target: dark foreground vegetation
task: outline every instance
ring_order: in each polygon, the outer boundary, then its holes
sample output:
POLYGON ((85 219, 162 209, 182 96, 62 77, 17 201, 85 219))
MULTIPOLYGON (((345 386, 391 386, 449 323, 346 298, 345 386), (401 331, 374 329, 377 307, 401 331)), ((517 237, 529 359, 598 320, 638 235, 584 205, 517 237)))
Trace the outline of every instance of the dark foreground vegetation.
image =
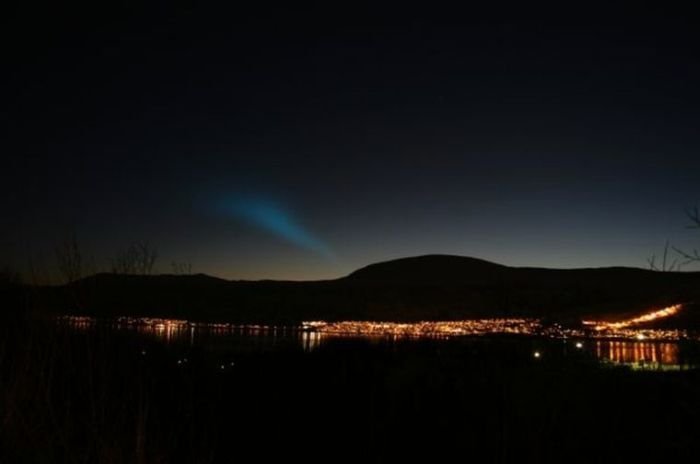
POLYGON ((258 281, 229 281, 204 275, 150 275, 103 273, 79 279, 62 286, 29 286, 25 288, 35 307, 58 314, 102 316, 149 316, 198 320, 275 324, 291 324, 306 320, 387 320, 392 321, 447 320, 486 317, 526 316, 573 322, 584 316, 616 315, 700 299, 700 273, 662 272, 630 268, 608 268, 563 270, 508 267, 472 258, 434 255, 402 259, 368 266, 340 279, 312 282, 258 281))
POLYGON ((153 463, 308 462, 434 462, 455 461, 494 462, 694 462, 700 450, 697 434, 700 414, 700 374, 694 371, 637 373, 623 368, 603 368, 585 359, 576 361, 554 358, 538 340, 503 341, 498 344, 430 341, 331 343, 309 353, 293 347, 271 351, 251 349, 189 348, 149 341, 129 332, 94 331, 76 332, 50 325, 33 323, 10 327, 3 325, 0 346, 0 462, 59 463, 153 463), (535 360, 531 355, 533 348, 542 348, 545 356, 535 360))
POLYGON ((602 367, 590 358, 559 358, 548 350, 546 341, 534 339, 500 340, 494 343, 469 341, 329 342, 307 353, 298 344, 270 350, 240 344, 235 350, 215 343, 191 346, 165 343, 130 332, 95 329, 81 332, 57 325, 36 312, 37 299, 12 279, 5 279, 0 289, 3 312, 0 321, 0 463, 145 463, 316 462, 442 462, 447 461, 504 462, 695 462, 700 450, 697 434, 700 421, 700 373, 693 370, 677 372, 636 372, 620 367, 602 367), (537 360, 531 355, 536 348, 544 354, 537 360))

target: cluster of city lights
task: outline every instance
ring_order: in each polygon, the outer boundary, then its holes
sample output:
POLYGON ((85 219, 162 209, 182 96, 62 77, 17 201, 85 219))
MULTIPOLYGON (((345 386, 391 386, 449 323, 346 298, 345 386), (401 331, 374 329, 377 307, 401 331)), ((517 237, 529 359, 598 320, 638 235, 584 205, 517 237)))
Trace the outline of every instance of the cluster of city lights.
POLYGON ((696 339, 699 337, 689 334, 687 330, 673 329, 627 329, 620 329, 599 331, 593 332, 588 335, 590 338, 603 339, 618 339, 644 341, 675 341, 689 339, 696 339))
MULTIPOLYGON (((671 341, 693 338, 686 330, 671 330, 640 328, 634 327, 675 315, 682 311, 683 305, 677 304, 628 319, 613 322, 584 320, 583 327, 564 327, 558 324, 543 324, 539 319, 519 318, 502 318, 447 321, 394 322, 382 321, 342 321, 338 322, 308 321, 294 327, 286 327, 269 325, 195 322, 185 320, 142 317, 120 317, 108 322, 116 328, 131 328, 141 331, 148 331, 169 338, 174 333, 187 331, 192 332, 196 329, 220 332, 257 333, 299 332, 316 334, 325 337, 351 336, 370 337, 445 338, 462 336, 511 335, 539 336, 548 338, 603 339, 614 339, 644 341, 671 341)), ((86 328, 94 325, 99 321, 95 318, 80 316, 65 316, 58 319, 76 328, 86 328)))
POLYGON ((470 336, 494 334, 507 334, 534 335, 539 333, 543 327, 537 319, 517 319, 484 319, 449 321, 423 321, 412 323, 380 322, 368 321, 349 321, 335 322, 313 321, 301 323, 303 329, 317 332, 327 335, 375 336, 408 337, 428 337, 435 338, 457 336, 470 336))
POLYGON ((596 331, 613 331, 652 322, 678 314, 683 308, 683 304, 677 304, 646 313, 636 317, 620 321, 613 322, 597 321, 584 320, 582 323, 596 331))
MULTIPOLYGON (((204 329, 217 331, 236 330, 244 330, 253 332, 258 331, 270 331, 282 329, 282 327, 271 325, 245 324, 201 322, 196 322, 185 320, 147 317, 131 317, 125 316, 112 319, 106 321, 112 326, 118 328, 140 328, 160 330, 169 330, 204 329)), ((101 321, 97 318, 86 316, 61 316, 57 319, 74 327, 84 327, 97 325, 96 324, 101 321)))
POLYGON ((431 337, 472 336, 486 335, 509 334, 540 336, 551 338, 580 338, 668 341, 692 338, 686 330, 641 329, 633 327, 679 314, 684 305, 677 304, 649 312, 632 318, 614 322, 582 320, 583 328, 565 327, 558 324, 545 325, 538 319, 513 318, 509 319, 482 319, 455 321, 424 321, 413 323, 358 321, 331 322, 319 321, 304 322, 301 328, 331 336, 354 336, 431 337))
MULTIPOLYGON (((178 319, 139 317, 122 317, 106 320, 83 316, 64 316, 57 319, 75 329, 86 330, 105 323, 114 328, 132 330, 155 337, 169 343, 178 339, 195 344, 195 333, 208 332, 225 335, 246 335, 270 337, 289 336, 297 338, 305 351, 313 351, 326 339, 347 337, 386 338, 423 338, 446 339, 454 337, 500 335, 532 336, 556 339, 570 339, 577 350, 584 350, 584 343, 591 345, 597 359, 616 364, 625 364, 637 369, 680 369, 678 340, 687 339, 700 340, 700 335, 683 330, 663 329, 651 329, 641 325, 675 315, 683 309, 683 305, 678 304, 616 322, 584 320, 578 327, 565 327, 557 323, 543 324, 539 319, 523 318, 508 318, 447 321, 424 321, 409 323, 366 321, 343 321, 339 322, 309 321, 296 326, 289 326, 196 322, 178 319)), ((539 349, 532 352, 532 356, 536 361, 546 357, 546 353, 539 349)), ((233 368, 234 362, 228 362, 217 367, 223 371, 233 368)), ((183 365, 188 363, 188 358, 179 358, 176 364, 183 365)), ((141 354, 147 356, 144 349, 141 354)))

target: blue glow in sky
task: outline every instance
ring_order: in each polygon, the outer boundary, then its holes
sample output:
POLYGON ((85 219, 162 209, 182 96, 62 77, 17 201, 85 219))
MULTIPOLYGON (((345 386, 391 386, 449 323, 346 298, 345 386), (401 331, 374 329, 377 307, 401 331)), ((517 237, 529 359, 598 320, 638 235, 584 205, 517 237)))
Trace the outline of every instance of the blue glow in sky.
POLYGON ((272 234, 300 248, 317 254, 328 259, 334 258, 334 254, 329 245, 310 231, 288 210, 272 201, 252 198, 241 198, 224 201, 224 211, 247 223, 272 234))

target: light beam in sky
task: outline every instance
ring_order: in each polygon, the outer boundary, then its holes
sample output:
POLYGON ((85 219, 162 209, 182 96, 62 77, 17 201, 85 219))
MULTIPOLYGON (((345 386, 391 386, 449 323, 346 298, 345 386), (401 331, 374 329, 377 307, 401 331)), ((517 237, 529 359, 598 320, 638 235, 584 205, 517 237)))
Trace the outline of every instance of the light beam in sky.
POLYGON ((328 244, 323 241, 302 225, 292 213, 275 203, 270 201, 258 199, 238 199, 224 203, 226 212, 256 227, 264 230, 294 245, 322 256, 329 259, 333 258, 334 254, 328 244))

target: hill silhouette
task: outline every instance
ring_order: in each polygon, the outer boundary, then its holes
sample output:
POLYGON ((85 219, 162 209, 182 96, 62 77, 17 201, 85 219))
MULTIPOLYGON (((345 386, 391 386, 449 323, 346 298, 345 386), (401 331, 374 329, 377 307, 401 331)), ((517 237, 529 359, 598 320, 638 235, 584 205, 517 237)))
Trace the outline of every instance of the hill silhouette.
POLYGON ((98 274, 65 286, 55 287, 28 288, 37 306, 53 313, 67 313, 109 317, 127 315, 254 323, 294 323, 304 320, 342 320, 355 319, 400 321, 441 320, 480 317, 540 317, 565 321, 575 321, 583 316, 614 317, 660 305, 697 300, 700 296, 700 272, 663 272, 621 267, 578 269, 555 269, 510 267, 474 258, 445 255, 427 255, 400 259, 369 265, 338 279, 322 281, 231 281, 205 275, 136 275, 98 274))
POLYGON ((505 266, 476 258, 447 255, 425 255, 421 256, 403 258, 369 265, 351 273, 346 279, 358 281, 392 283, 416 284, 439 283, 484 283, 503 275, 509 268, 505 266))

